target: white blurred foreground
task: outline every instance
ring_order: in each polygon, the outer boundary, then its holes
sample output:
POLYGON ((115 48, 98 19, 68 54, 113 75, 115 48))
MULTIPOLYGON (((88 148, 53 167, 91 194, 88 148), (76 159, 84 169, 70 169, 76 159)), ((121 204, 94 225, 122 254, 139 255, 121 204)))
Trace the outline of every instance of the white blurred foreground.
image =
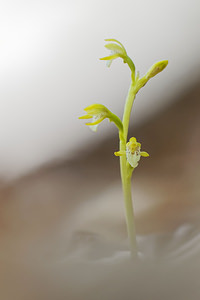
MULTIPOLYGON (((47 197, 44 180, 42 185, 38 186, 38 194, 32 194, 30 188, 23 190, 24 195, 20 194, 20 189, 14 193, 15 197, 4 202, 1 217, 2 225, 0 239, 1 244, 0 261, 1 265, 0 276, 0 297, 5 300, 50 299, 62 300, 67 299, 116 300, 136 298, 142 300, 154 300, 167 299, 178 300, 199 299, 200 251, 200 231, 193 223, 182 225, 171 231, 166 224, 166 231, 161 234, 154 232, 137 236, 140 253, 139 261, 131 261, 126 236, 122 204, 114 193, 119 196, 119 191, 114 187, 99 199, 83 203, 73 212, 72 203, 61 201, 61 193, 56 202, 54 197, 47 197), (115 211, 108 209, 112 207, 115 203, 115 211), (39 197, 46 197, 43 202, 39 197)), ((156 207, 154 202, 147 210, 141 206, 136 207, 136 214, 142 222, 151 228, 152 224, 151 213, 156 207)), ((154 217, 154 223, 158 226, 162 211, 162 204, 154 217)), ((135 189, 135 197, 140 201, 145 200, 135 189)), ((168 212, 168 224, 173 222, 168 212)))

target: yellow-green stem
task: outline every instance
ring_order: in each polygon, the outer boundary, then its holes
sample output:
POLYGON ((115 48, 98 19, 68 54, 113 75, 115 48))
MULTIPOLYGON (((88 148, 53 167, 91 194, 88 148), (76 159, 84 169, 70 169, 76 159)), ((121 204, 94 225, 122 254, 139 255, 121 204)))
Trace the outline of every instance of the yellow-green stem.
MULTIPOLYGON (((135 230, 134 214, 132 201, 131 190, 131 177, 128 173, 126 156, 124 155, 120 157, 120 168, 122 183, 124 198, 125 205, 126 221, 129 240, 130 246, 131 254, 132 258, 137 256, 137 246, 135 230)), ((131 85, 128 94, 125 106, 123 118, 123 138, 120 138, 120 151, 126 151, 126 147, 128 131, 130 116, 132 107, 136 92, 134 87, 134 83, 132 80, 131 85)))
POLYGON ((123 122, 122 120, 123 126, 125 143, 127 142, 127 138, 129 125, 130 117, 131 112, 133 103, 137 92, 133 81, 132 81, 130 86, 128 94, 125 105, 123 117, 123 122))

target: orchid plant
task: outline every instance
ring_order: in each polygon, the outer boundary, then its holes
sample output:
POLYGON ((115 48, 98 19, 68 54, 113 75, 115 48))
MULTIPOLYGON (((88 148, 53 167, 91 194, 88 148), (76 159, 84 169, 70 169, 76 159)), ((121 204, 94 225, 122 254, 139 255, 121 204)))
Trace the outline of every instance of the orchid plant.
POLYGON ((130 116, 134 100, 139 90, 153 77, 165 69, 168 63, 167 60, 160 61, 154 64, 143 77, 140 78, 139 72, 135 73, 135 65, 127 53, 123 45, 117 39, 107 39, 104 41, 109 42, 104 46, 111 51, 110 55, 99 59, 107 61, 107 65, 109 68, 115 59, 120 58, 128 65, 131 71, 131 82, 124 109, 122 122, 119 117, 114 114, 102 104, 93 104, 85 108, 86 114, 78 119, 92 119, 85 125, 88 125, 92 131, 96 131, 98 126, 103 120, 107 118, 116 125, 119 131, 119 151, 115 152, 115 155, 120 157, 120 169, 124 198, 127 228, 130 245, 130 248, 132 257, 137 257, 138 252, 137 247, 135 228, 134 216, 131 191, 131 180, 133 172, 138 165, 141 157, 147 157, 150 155, 146 152, 141 150, 141 144, 137 141, 135 137, 131 137, 127 143, 130 116))

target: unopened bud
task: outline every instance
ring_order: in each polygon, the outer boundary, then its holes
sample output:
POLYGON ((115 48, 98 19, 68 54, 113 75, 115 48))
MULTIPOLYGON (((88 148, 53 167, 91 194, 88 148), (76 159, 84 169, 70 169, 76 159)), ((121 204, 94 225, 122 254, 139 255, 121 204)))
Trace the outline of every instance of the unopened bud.
POLYGON ((156 63, 150 68, 145 77, 148 79, 152 78, 153 77, 165 69, 165 68, 168 64, 168 60, 164 60, 156 63))

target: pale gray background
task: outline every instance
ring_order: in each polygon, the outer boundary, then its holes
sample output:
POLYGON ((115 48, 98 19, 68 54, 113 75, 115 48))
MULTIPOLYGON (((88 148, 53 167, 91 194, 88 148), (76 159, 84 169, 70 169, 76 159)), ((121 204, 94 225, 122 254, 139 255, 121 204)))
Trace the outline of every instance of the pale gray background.
POLYGON ((122 1, 94 1, 90 0, 82 1, 48 1, 43 0, 37 1, 7 0, 0 4, 0 97, 1 101, 0 118, 0 174, 4 177, 11 177, 20 175, 51 160, 61 157, 69 158, 78 153, 82 146, 91 143, 91 148, 96 141, 115 130, 113 126, 103 125, 97 139, 77 118, 83 113, 83 108, 94 102, 100 102, 107 106, 114 112, 121 116, 130 78, 129 69, 119 61, 113 63, 112 69, 107 69, 104 62, 97 60, 108 53, 104 48, 104 38, 118 38, 125 46, 129 54, 142 74, 156 61, 163 59, 169 59, 169 66, 163 73, 149 83, 137 98, 134 116, 135 123, 142 121, 175 99, 175 95, 187 88, 198 79, 200 60, 199 56, 200 50, 199 30, 200 26, 200 0, 172 0, 164 1, 154 0, 132 1, 128 0, 122 1))

